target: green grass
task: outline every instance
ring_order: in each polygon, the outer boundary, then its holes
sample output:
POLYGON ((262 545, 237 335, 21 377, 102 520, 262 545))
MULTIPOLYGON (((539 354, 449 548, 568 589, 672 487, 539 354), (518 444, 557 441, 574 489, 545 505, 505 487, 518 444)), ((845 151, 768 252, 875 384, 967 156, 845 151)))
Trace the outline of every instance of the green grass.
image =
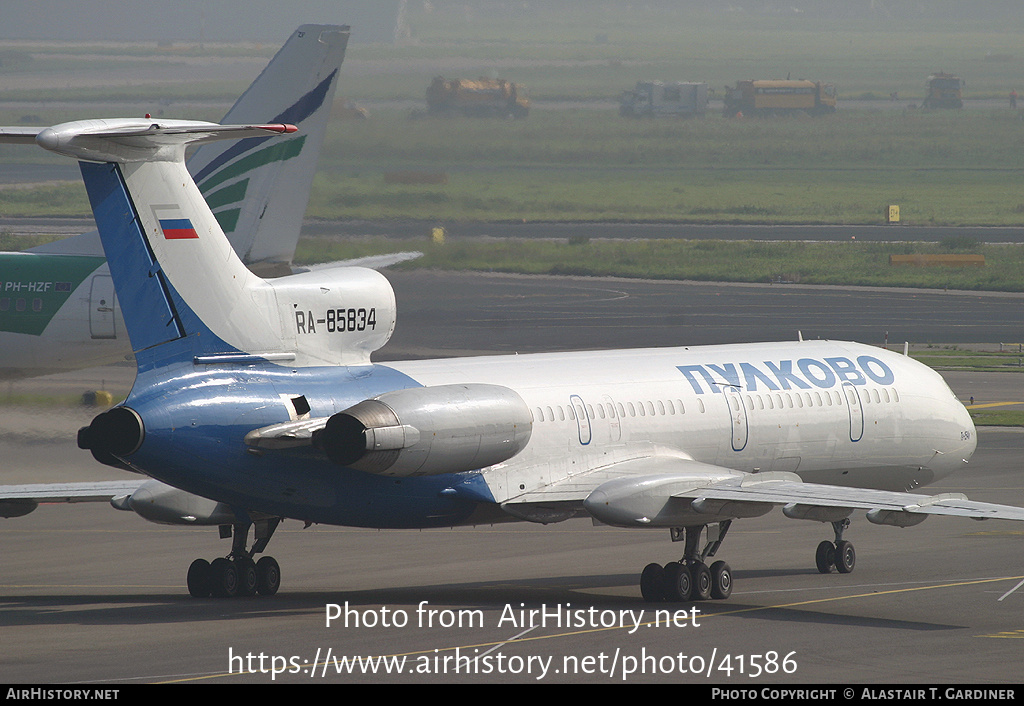
POLYGON ((950 349, 929 349, 911 352, 911 357, 935 369, 942 370, 972 370, 980 372, 1024 372, 1024 354, 1012 350, 1002 351, 976 351, 954 347, 950 349))
POLYGON ((974 411, 970 411, 972 419, 977 426, 1008 426, 1019 427, 1024 426, 1024 412, 1010 411, 1002 411, 998 412, 986 411, 974 411))
POLYGON ((419 249, 425 256, 399 267, 516 272, 535 274, 562 274, 715 281, 758 282, 781 280, 810 284, 914 287, 996 291, 1024 291, 1024 248, 1018 246, 978 245, 973 249, 987 256, 985 268, 890 267, 887 260, 890 254, 947 252, 941 244, 842 242, 838 243, 687 240, 589 240, 578 236, 573 242, 518 239, 448 239, 444 245, 435 245, 427 237, 412 240, 302 238, 296 254, 296 262, 305 264, 419 249))

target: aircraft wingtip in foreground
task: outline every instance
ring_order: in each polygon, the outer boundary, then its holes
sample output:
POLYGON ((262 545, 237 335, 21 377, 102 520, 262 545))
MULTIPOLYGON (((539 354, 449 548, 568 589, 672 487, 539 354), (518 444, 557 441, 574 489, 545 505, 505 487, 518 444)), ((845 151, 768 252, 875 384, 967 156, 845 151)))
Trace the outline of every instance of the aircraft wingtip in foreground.
MULTIPOLYGON (((360 269, 313 271, 266 281, 250 273, 234 254, 180 157, 190 142, 286 133, 285 126, 232 126, 180 121, 120 120, 61 124, 42 143, 79 160, 139 368, 129 397, 79 432, 79 443, 99 460, 156 478, 114 503, 157 522, 230 526, 231 552, 211 563, 198 558, 187 572, 190 594, 227 596, 277 592, 281 568, 268 556, 255 563, 283 517, 318 523, 384 528, 432 527, 506 520, 552 523, 584 513, 607 525, 667 529, 685 546, 680 560, 642 570, 640 590, 647 601, 725 598, 732 592, 731 568, 721 560, 708 566, 734 520, 760 516, 781 505, 787 517, 830 523, 836 537, 819 545, 815 560, 821 571, 852 571, 856 552, 843 535, 855 510, 877 524, 911 526, 932 514, 1024 520, 1024 509, 969 501, 962 495, 927 496, 905 492, 951 474, 968 462, 976 447, 975 429, 967 412, 937 373, 905 356, 859 344, 826 341, 487 357, 374 364, 370 356, 388 340, 396 321, 395 294, 382 274, 360 269)), ((27 503, 47 498, 41 489, 20 497, 27 503)))

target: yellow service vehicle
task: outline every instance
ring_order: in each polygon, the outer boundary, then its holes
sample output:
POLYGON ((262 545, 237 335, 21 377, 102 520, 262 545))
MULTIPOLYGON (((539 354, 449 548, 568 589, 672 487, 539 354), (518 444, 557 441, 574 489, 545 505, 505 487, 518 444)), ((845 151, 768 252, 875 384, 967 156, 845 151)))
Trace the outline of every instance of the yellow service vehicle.
POLYGON ((752 80, 738 81, 735 87, 726 87, 723 114, 728 117, 740 114, 748 115, 789 114, 802 112, 814 115, 834 113, 836 109, 836 89, 833 84, 804 80, 752 80))
POLYGON ((929 75, 926 84, 927 94, 922 106, 927 109, 936 108, 947 108, 958 109, 963 107, 962 90, 964 81, 955 75, 940 72, 929 75))
POLYGON ((457 79, 448 79, 436 77, 426 91, 426 97, 429 113, 433 115, 452 115, 456 114, 516 118, 525 118, 529 111, 529 100, 525 86, 501 79, 480 78, 475 80, 457 79))

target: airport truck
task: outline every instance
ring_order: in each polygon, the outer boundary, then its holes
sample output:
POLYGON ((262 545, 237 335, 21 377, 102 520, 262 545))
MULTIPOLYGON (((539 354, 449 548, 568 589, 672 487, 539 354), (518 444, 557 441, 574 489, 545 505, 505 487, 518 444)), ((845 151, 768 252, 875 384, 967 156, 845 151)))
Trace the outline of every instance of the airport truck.
POLYGON ((448 79, 436 77, 426 91, 426 97, 429 115, 465 115, 516 118, 525 118, 529 111, 529 100, 525 86, 501 79, 488 79, 482 77, 476 80, 458 79, 448 79))
POLYGON ((704 117, 708 102, 708 83, 687 82, 637 81, 635 89, 623 91, 620 101, 620 115, 632 117, 668 116, 687 117, 695 116, 704 117))
POLYGON ((927 109, 942 108, 958 109, 963 107, 962 92, 963 80, 954 75, 941 72, 928 75, 926 83, 926 96, 922 106, 927 109))
POLYGON ((836 109, 836 89, 833 84, 804 80, 750 80, 738 81, 735 87, 726 87, 723 112, 724 116, 751 115, 790 114, 801 112, 813 115, 820 115, 834 113, 836 109))

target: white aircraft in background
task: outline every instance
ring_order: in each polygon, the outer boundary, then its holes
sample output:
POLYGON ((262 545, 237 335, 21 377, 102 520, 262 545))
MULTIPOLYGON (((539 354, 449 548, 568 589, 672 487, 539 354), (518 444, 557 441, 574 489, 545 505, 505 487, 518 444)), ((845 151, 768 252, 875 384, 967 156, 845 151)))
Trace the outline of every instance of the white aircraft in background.
MULTIPOLYGON (((187 162, 190 170, 236 252, 249 267, 267 277, 290 273, 294 254, 349 37, 348 26, 304 25, 298 28, 224 118, 224 122, 289 122, 301 127, 302 132, 283 142, 259 137, 235 143, 221 142, 200 146, 187 162)), ((132 353, 98 235, 96 231, 21 252, 0 254, 0 379, 13 379, 124 361, 132 353)), ((32 144, 40 128, 14 128, 7 131, 32 144)))
MULTIPOLYGON (((547 524, 582 515, 618 527, 666 529, 684 544, 679 561, 648 564, 640 574, 640 592, 647 601, 725 599, 733 589, 731 568, 722 560, 708 565, 734 520, 760 516, 781 505, 786 517, 831 523, 835 541, 821 541, 815 557, 818 570, 848 572, 856 565, 853 545, 843 537, 852 513, 863 510, 872 523, 906 527, 933 515, 1024 520, 1024 508, 969 501, 963 494, 924 495, 907 492, 963 469, 976 448, 976 433, 969 415, 937 373, 906 356, 855 343, 816 341, 464 358, 374 364, 370 355, 386 343, 396 323, 396 297, 384 275, 360 267, 309 272, 264 281, 239 260, 182 161, 186 145, 194 142, 295 134, 293 125, 240 125, 124 119, 71 122, 39 132, 36 143, 79 160, 139 369, 129 398, 79 431, 79 444, 98 459, 157 479, 126 488, 112 503, 162 523, 219 525, 233 546, 225 557, 192 561, 186 581, 193 596, 275 594, 280 584, 280 565, 262 553, 281 520, 381 528, 433 527, 521 520, 547 524)), ((25 486, 0 489, 0 511, 29 510, 38 502, 73 499, 67 488, 25 486)))

